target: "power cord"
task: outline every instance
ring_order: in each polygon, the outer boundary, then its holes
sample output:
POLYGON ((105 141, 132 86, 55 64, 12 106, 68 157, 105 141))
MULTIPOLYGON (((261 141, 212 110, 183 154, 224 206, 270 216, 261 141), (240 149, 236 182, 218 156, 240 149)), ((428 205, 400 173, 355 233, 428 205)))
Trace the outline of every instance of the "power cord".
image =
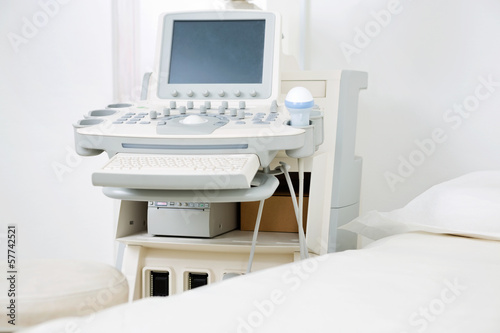
POLYGON ((257 241, 257 237, 260 225, 262 214, 264 203, 265 200, 261 200, 259 204, 258 212, 255 226, 253 235, 252 244, 249 260, 246 273, 250 273, 253 261, 256 245, 257 241))
MULTIPOLYGON (((284 162, 280 162, 280 165, 275 170, 271 171, 267 168, 266 173, 270 173, 275 175, 284 174, 290 193, 298 226, 299 243, 301 260, 309 257, 303 226, 303 198, 304 176, 304 160, 300 158, 298 159, 299 187, 299 203, 298 203, 288 170, 290 166, 284 162)), ((261 200, 259 204, 258 212, 253 235, 250 255, 247 267, 246 274, 250 273, 252 266, 257 242, 257 238, 261 220, 265 200, 261 200)))
POLYGON ((299 242, 301 259, 305 259, 309 257, 308 252, 305 236, 303 228, 303 218, 302 214, 303 200, 303 183, 304 181, 303 160, 299 158, 299 205, 297 204, 297 200, 291 179, 288 171, 289 167, 285 162, 280 162, 280 168, 284 175, 288 185, 295 213, 298 226, 299 242))

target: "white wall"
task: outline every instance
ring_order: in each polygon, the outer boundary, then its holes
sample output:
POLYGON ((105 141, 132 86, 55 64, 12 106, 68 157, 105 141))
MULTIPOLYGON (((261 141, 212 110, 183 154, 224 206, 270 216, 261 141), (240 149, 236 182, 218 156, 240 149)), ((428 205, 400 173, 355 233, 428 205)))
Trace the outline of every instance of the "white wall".
POLYGON ((500 168, 500 60, 500 2, 493 0, 466 1, 468 0, 416 1, 406 0, 330 1, 322 0, 285 2, 280 0, 270 0, 285 16, 295 10, 286 7, 299 6, 301 2, 309 3, 307 35, 306 69, 353 69, 367 71, 369 75, 369 88, 360 95, 357 141, 357 153, 364 158, 362 189, 362 212, 373 209, 386 210, 400 207, 432 185, 474 170, 500 168), (485 85, 484 81, 494 82, 485 85))
POLYGON ((0 2, 0 109, 3 120, 0 124, 0 171, 1 204, 0 217, 0 252, 3 257, 6 251, 5 236, 7 224, 18 224, 18 261, 32 258, 51 257, 79 258, 112 263, 114 249, 113 202, 102 194, 100 189, 92 186, 90 180, 91 172, 103 164, 107 157, 80 158, 74 153, 73 132, 72 124, 90 110, 103 107, 112 101, 111 3, 107 1, 7 0, 0 2))

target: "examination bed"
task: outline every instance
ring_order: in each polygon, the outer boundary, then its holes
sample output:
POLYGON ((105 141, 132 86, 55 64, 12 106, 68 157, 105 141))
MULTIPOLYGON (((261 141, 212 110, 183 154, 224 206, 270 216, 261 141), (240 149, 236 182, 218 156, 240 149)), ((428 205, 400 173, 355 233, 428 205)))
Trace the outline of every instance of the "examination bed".
POLYGON ((324 255, 234 278, 165 298, 148 298, 111 308, 87 317, 59 319, 33 328, 29 332, 151 332, 155 331, 196 332, 393 332, 401 333, 422 332, 500 332, 500 171, 486 171, 469 174, 433 187, 402 208, 388 213, 371 212, 351 222, 346 228, 376 240, 361 249, 324 255))

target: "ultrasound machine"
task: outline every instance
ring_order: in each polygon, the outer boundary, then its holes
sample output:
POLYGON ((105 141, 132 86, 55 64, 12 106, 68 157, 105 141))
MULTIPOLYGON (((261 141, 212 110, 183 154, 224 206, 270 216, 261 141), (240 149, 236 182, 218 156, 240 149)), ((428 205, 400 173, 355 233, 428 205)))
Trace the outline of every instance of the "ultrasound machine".
MULTIPOLYGON (((299 229, 298 242, 280 240, 278 233, 260 241, 263 253, 267 247, 273 253, 300 252, 302 257, 356 247, 356 236, 337 228, 358 215, 361 172, 361 158, 354 156, 358 94, 367 84, 367 73, 352 71, 300 71, 283 68, 281 49, 282 34, 279 15, 270 12, 241 10, 165 13, 160 20, 154 72, 144 74, 140 101, 111 104, 104 108, 90 111, 74 125, 76 152, 83 156, 93 156, 106 152, 110 159, 103 167, 92 174, 92 185, 103 187, 105 196, 121 200, 116 236, 119 242, 126 245, 123 267, 135 289, 132 297, 140 297, 140 280, 147 281, 158 271, 159 260, 148 259, 148 249, 175 251, 245 252, 237 248, 241 234, 230 232, 238 227, 238 202, 260 201, 255 231, 252 235, 252 259, 255 251, 259 223, 265 200, 273 195, 279 183, 276 176, 284 173, 291 191, 298 225, 302 226, 303 173, 311 173, 307 233, 299 229), (300 126, 293 125, 284 99, 293 87, 304 87, 315 98, 308 124, 300 126), (298 202, 289 179, 289 171, 298 172, 300 183, 298 202), (284 243, 285 250, 277 249, 284 243)), ((198 267, 197 271, 209 273, 211 269, 198 267)), ((164 269, 174 275, 174 268, 164 269)))

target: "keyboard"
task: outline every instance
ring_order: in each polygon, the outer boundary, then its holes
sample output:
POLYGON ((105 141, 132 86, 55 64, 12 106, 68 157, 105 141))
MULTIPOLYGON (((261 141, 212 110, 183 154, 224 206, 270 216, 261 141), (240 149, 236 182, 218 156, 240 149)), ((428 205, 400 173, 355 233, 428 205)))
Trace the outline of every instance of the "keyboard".
POLYGON ((102 169, 93 173, 92 178, 93 185, 97 186, 142 189, 183 190, 192 189, 197 190, 236 189, 249 188, 252 180, 257 172, 260 165, 257 155, 252 154, 204 155, 171 155, 149 154, 118 153, 107 162, 102 169))

